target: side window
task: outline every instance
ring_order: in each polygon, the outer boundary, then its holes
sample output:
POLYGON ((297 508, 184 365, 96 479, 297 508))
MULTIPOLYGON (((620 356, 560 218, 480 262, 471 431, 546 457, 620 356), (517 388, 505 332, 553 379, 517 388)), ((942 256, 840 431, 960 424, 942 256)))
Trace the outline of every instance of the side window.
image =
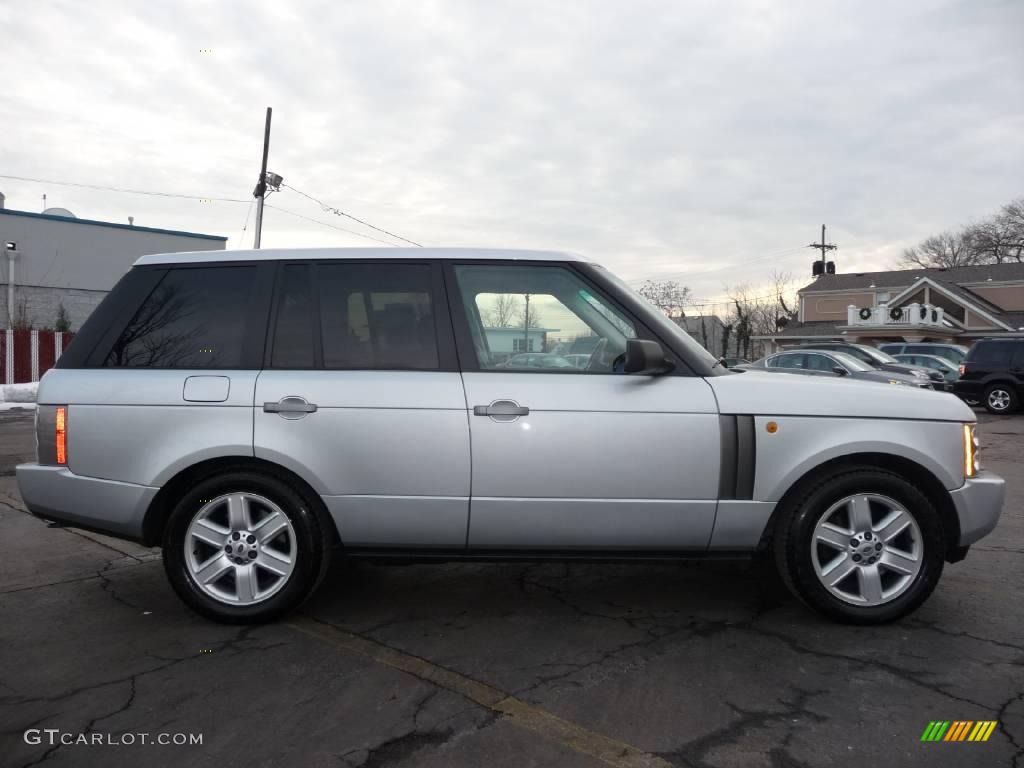
POLYGON ((324 367, 330 369, 394 369, 433 370, 440 367, 434 321, 431 266, 424 264, 384 264, 321 264, 316 266, 316 281, 319 293, 321 332, 324 367))
POLYGON ((971 362, 997 367, 1009 366, 1013 350, 1014 344, 1000 341, 993 342, 979 342, 973 351, 971 357, 971 362))
POLYGON ((774 359, 772 367, 787 369, 798 369, 803 367, 801 358, 805 357, 800 354, 792 353, 790 354, 780 355, 774 359))
POLYGON ((635 323, 570 270, 564 267, 544 265, 496 265, 458 265, 454 269, 480 368, 484 370, 528 367, 531 372, 558 373, 615 373, 618 359, 625 351, 627 339, 638 337, 635 323), (513 355, 521 351, 534 353, 524 367, 520 360, 511 361, 513 355), (566 356, 571 354, 586 354, 589 358, 577 367, 566 356))
POLYGON ((271 357, 271 368, 313 368, 315 364, 313 326, 313 311, 308 264, 286 264, 282 269, 281 285, 275 324, 271 357))
POLYGON ((113 346, 104 363, 105 367, 196 369, 210 368, 229 369, 240 366, 246 324, 256 269, 250 266, 178 268, 169 270, 146 299, 113 346))
POLYGON ((805 367, 810 370, 831 372, 834 365, 831 359, 822 355, 814 354, 805 355, 805 367))
POLYGON ((932 352, 932 348, 918 345, 907 345, 905 349, 906 353, 921 354, 928 354, 932 352))

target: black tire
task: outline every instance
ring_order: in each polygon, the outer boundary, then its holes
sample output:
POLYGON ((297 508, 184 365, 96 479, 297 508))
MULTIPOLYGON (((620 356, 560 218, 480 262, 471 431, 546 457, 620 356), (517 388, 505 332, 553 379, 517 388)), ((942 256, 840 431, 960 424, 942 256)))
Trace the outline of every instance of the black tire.
POLYGON ((905 616, 918 608, 933 591, 943 570, 946 542, 941 518, 927 497, 915 486, 894 473, 868 467, 846 467, 806 485, 782 508, 775 529, 773 548, 779 573, 790 591, 810 607, 834 620, 846 623, 868 625, 889 622, 905 616), (888 602, 872 606, 857 605, 844 601, 828 591, 815 572, 812 556, 814 529, 819 520, 832 505, 846 497, 861 494, 877 494, 899 502, 912 515, 920 530, 923 550, 921 567, 908 588, 888 602))
POLYGON ((263 623, 275 620, 301 604, 315 589, 326 572, 330 559, 332 539, 314 500, 305 498, 303 493, 278 477, 247 469, 228 471, 202 480, 180 498, 169 516, 162 542, 165 571, 175 592, 195 612, 217 622, 235 624, 263 623), (296 553, 293 569, 283 586, 274 594, 263 601, 248 605, 230 605, 203 592, 193 579, 186 561, 185 539, 189 526, 205 500, 237 491, 261 496, 277 505, 290 522, 295 535, 296 553))
POLYGON ((982 401, 985 408, 991 413, 998 415, 1008 414, 1015 412, 1019 406, 1019 400, 1014 385, 1002 382, 989 385, 985 390, 982 401), (1001 394, 1002 396, 998 398, 998 402, 1005 402, 1007 406, 1003 407, 997 405, 993 406, 994 395, 1001 394))

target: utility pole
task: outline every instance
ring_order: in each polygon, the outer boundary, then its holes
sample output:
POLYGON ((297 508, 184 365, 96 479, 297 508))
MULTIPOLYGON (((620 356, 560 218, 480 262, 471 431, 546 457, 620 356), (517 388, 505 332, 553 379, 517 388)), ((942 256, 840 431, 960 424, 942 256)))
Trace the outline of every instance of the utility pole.
POLYGON ((257 207, 255 227, 254 248, 260 249, 264 204, 267 186, 267 167, 269 148, 272 108, 268 107, 266 113, 265 131, 261 169, 254 195, 257 199, 257 207))
POLYGON ((525 297, 524 328, 524 352, 531 352, 529 341, 529 329, 530 325, 529 320, 530 294, 526 292, 525 297))
POLYGON ((822 274, 825 274, 826 256, 827 251, 836 250, 838 245, 834 244, 830 244, 826 242, 826 227, 823 223, 821 230, 821 242, 809 244, 807 247, 809 247, 821 250, 822 255, 821 259, 822 269, 822 274))

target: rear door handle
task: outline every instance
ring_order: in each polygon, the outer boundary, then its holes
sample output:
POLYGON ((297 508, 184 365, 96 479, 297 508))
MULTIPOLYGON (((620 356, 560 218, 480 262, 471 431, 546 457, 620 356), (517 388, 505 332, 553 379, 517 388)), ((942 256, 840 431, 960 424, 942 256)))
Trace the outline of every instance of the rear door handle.
POLYGON ((285 418, 295 419, 317 411, 318 406, 310 403, 303 398, 298 396, 290 396, 281 399, 277 403, 271 402, 265 402, 263 405, 263 411, 267 413, 276 413, 285 418))
POLYGON ((475 416, 486 416, 491 418, 496 421, 515 421, 518 417, 528 415, 530 411, 528 407, 520 405, 514 401, 508 400, 497 400, 488 405, 477 405, 473 407, 473 412, 475 416))

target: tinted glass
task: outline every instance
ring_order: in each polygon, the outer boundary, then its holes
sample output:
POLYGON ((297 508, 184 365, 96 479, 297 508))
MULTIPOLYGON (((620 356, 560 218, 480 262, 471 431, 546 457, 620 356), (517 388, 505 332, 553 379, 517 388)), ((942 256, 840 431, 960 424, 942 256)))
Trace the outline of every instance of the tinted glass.
POLYGON ((375 264, 337 264, 317 265, 316 276, 319 294, 324 367, 344 369, 404 369, 429 370, 439 368, 431 290, 431 266, 425 265, 379 263, 375 264))
POLYGON ((240 364, 245 327, 255 276, 254 266, 171 269, 149 295, 112 348, 104 363, 106 367, 171 368, 234 368, 240 364))
POLYGON ((459 265, 455 269, 480 369, 511 369, 528 367, 531 372, 562 373, 621 373, 621 355, 625 352, 626 340, 637 336, 635 323, 570 270, 555 265, 459 265), (588 353, 586 365, 574 366, 565 355, 588 353), (534 355, 525 363, 515 353, 523 350, 547 353, 534 355))
POLYGON ((810 370, 831 372, 837 364, 824 355, 812 354, 807 354, 805 357, 805 367, 810 370))
POLYGON ((314 368, 314 345, 312 300, 308 265, 290 264, 283 267, 280 294, 273 339, 271 366, 275 368, 314 368))
POLYGON ((968 356, 970 361, 974 363, 1000 367, 1009 366, 1013 355, 1014 344, 1001 341, 983 341, 977 343, 968 356))
POLYGON ((803 368, 803 354, 789 354, 781 355, 768 362, 771 367, 793 369, 803 368))

